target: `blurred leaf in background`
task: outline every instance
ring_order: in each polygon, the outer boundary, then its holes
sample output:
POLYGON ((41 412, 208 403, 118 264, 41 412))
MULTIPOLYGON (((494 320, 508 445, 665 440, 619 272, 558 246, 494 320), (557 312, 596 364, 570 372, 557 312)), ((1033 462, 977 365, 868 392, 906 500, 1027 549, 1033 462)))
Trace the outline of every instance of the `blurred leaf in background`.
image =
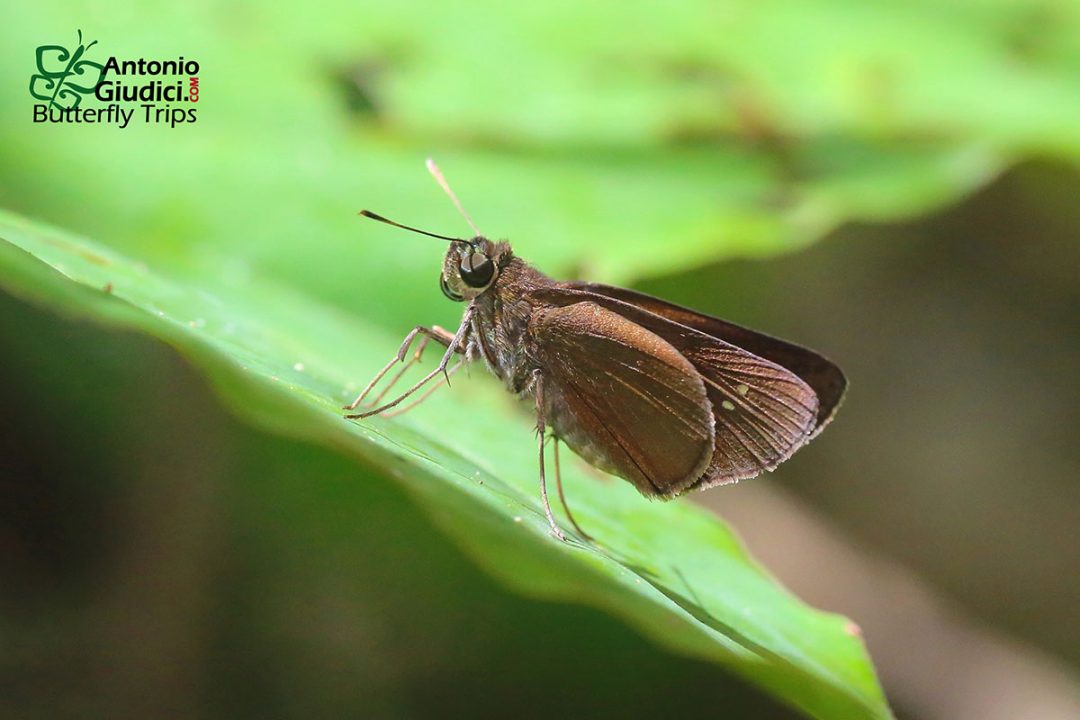
MULTIPOLYGON (((550 273, 623 283, 664 276, 673 290, 718 313, 738 298, 737 283, 721 285, 713 273, 679 274, 726 257, 764 258, 806 246, 847 222, 899 220, 951 204, 1025 157, 1050 157, 1072 167, 1080 155, 1080 9, 1073 2, 687 3, 659 10, 655 5, 550 3, 540 6, 332 3, 300 8, 205 2, 124 6, 101 2, 24 4, 11 10, 0 35, 0 205, 93 238, 98 245, 6 215, 4 237, 93 291, 75 288, 6 247, 4 287, 26 299, 143 329, 184 350, 232 407, 264 427, 360 454, 403 482, 477 562, 532 593, 589 599, 682 650, 717 658, 821 718, 885 712, 869 667, 841 621, 810 612, 762 577, 723 530, 685 506, 648 506, 620 484, 602 484, 576 468, 569 481, 589 524, 615 537, 623 566, 657 585, 643 594, 601 558, 574 556, 589 581, 567 591, 569 562, 536 553, 535 538, 515 547, 497 521, 532 509, 533 463, 525 420, 491 384, 474 377, 402 421, 348 433, 329 410, 383 361, 397 336, 416 323, 452 325, 460 308, 445 302, 434 286, 441 249, 425 240, 359 224, 354 212, 364 206, 431 229, 451 231, 462 223, 422 170, 423 157, 435 154, 485 232, 513 239, 518 252, 550 273), (198 59, 201 89, 198 123, 178 128, 34 125, 25 88, 36 46, 70 36, 77 26, 104 56, 198 59), (700 607, 746 615, 718 631, 700 607), (708 580, 709 590, 679 579, 684 565, 708 580), (655 625, 657 602, 676 623, 655 625)), ((86 414, 102 400, 89 391, 71 409, 86 414)), ((210 464, 204 472, 224 484, 226 472, 210 464)), ((263 471, 239 469, 235 482, 263 471)), ((312 486, 332 471, 312 470, 312 486)))
POLYGON ((315 11, 282 5, 200 2, 119 8, 108 2, 20 4, 5 23, 0 72, 5 89, 26 85, 26 60, 46 38, 66 37, 78 21, 103 55, 197 59, 202 72, 198 123, 172 130, 135 122, 121 133, 111 126, 52 126, 29 123, 30 99, 24 92, 4 92, 0 161, 5 206, 76 230, 178 273, 229 278, 244 272, 263 273, 395 330, 428 315, 447 320, 454 313, 431 288, 432 265, 414 261, 407 248, 431 248, 420 239, 399 237, 378 247, 354 217, 362 205, 433 227, 456 228, 462 223, 421 169, 424 156, 436 155, 486 233, 513 238, 519 251, 552 273, 585 272, 593 279, 622 282, 731 255, 758 256, 803 245, 846 220, 898 218, 948 203, 986 181, 1010 161, 1032 154, 1080 157, 1076 4, 1042 2, 859 3, 835 1, 756 4, 692 2, 658 10, 650 3, 547 3, 531 10, 494 3, 324 3, 315 11))

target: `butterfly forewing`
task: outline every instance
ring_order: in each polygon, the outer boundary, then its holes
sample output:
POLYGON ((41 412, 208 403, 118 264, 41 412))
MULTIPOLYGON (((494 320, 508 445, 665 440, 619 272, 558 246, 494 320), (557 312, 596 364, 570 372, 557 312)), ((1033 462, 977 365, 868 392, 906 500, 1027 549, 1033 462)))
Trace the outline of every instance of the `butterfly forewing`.
POLYGON ((631 481, 644 495, 674 496, 699 481, 712 461, 714 442, 714 420, 704 381, 689 360, 661 337, 590 301, 539 311, 531 324, 531 332, 539 341, 534 348, 544 376, 544 398, 548 419, 558 436, 590 463, 631 481))
POLYGON ((562 287, 539 291, 546 302, 557 305, 592 303, 663 339, 685 357, 704 383, 711 412, 714 416, 715 443, 711 461, 705 471, 693 482, 680 489, 703 488, 748 478, 775 467, 790 456, 811 437, 817 424, 819 404, 815 391, 792 371, 734 345, 621 300, 583 289, 562 287))
POLYGON ((632 305, 729 343, 790 370, 813 389, 818 399, 818 411, 813 436, 820 432, 833 416, 844 394, 847 384, 845 376, 835 364, 812 350, 743 327, 636 291, 594 283, 570 282, 563 286, 609 297, 632 305))
POLYGON ((718 339, 695 333, 685 337, 680 349, 703 377, 716 420, 716 447, 710 468, 694 487, 702 488, 752 477, 765 470, 770 470, 789 457, 809 438, 815 425, 818 406, 816 395, 811 388, 790 371, 718 339))

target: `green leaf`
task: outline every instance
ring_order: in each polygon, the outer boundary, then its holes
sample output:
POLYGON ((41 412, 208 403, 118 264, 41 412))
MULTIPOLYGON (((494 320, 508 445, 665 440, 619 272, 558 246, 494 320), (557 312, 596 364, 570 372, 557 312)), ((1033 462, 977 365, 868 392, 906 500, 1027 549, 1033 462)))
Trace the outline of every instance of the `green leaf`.
MULTIPOLYGON (((943 206, 986 182, 1012 161, 1037 154, 1080 160, 1080 51, 1077 4, 1042 2, 855 3, 839 0, 724 5, 702 0, 659 9, 651 4, 553 2, 536 9, 480 0, 439 7, 333 0, 312 13, 285 5, 255 4, 234 12, 208 0, 177 5, 162 3, 139 14, 101 8, 95 53, 128 57, 184 56, 200 62, 203 88, 197 124, 175 128, 134 122, 129 128, 37 125, 30 122, 28 93, 0 96, 0 182, 7 206, 87 234, 131 255, 198 275, 222 268, 221 254, 339 308, 378 307, 389 289, 430 280, 430 270, 390 252, 360 252, 365 236, 353 217, 362 206, 448 232, 463 225, 421 170, 424 156, 436 155, 485 232, 514 239, 522 251, 553 273, 613 282, 678 271, 723 257, 775 254, 804 246, 843 222, 902 218, 943 206)), ((71 21, 64 3, 25 4, 0 30, 0 77, 8 87, 23 87, 34 68, 34 49, 71 21)), ((417 308, 438 313, 437 296, 429 302, 393 303, 368 316, 388 329, 414 322, 417 308)))
POLYGON ((67 314, 135 329, 159 338, 192 359, 235 412, 263 429, 328 445, 376 467, 402 484, 441 527, 495 577, 528 595, 595 605, 620 617, 660 644, 682 653, 716 661, 817 718, 888 718, 890 714, 854 625, 845 619, 811 609, 781 587, 749 557, 731 532, 714 516, 687 502, 649 503, 626 483, 605 481, 567 452, 565 481, 578 518, 599 540, 598 546, 552 539, 538 503, 532 422, 490 378, 456 376, 454 385, 403 417, 351 423, 341 418, 340 404, 396 350, 397 339, 366 323, 261 277, 207 278, 202 284, 170 277, 166 268, 130 260, 115 251, 8 213, 0 213, 0 288, 67 314))
POLYGON ((424 156, 435 155, 485 232, 511 237, 520 253, 553 274, 617 282, 678 271, 720 258, 768 255, 798 249, 845 222, 904 218, 953 202, 1017 160, 1035 155, 1080 160, 1080 5, 1056 2, 853 3, 846 0, 728 4, 700 0, 672 5, 550 2, 535 6, 478 0, 443 6, 330 0, 314 10, 269 3, 232 7, 210 0, 131 11, 105 4, 94 12, 95 57, 193 57, 202 64, 198 123, 190 126, 46 126, 30 122, 36 49, 72 31, 68 3, 22 3, 0 29, 0 80, 31 91, 0 94, 0 186, 8 207, 99 239, 99 247, 9 217, 5 237, 78 283, 64 283, 9 247, 4 250, 5 283, 52 306, 145 330, 187 352, 240 413, 266 427, 332 444, 394 473, 490 571, 527 592, 590 602, 609 608, 674 648, 716 659, 821 716, 855 717, 887 713, 858 642, 843 635, 843 622, 804 609, 753 568, 725 531, 693 507, 645 504, 623 483, 602 483, 576 465, 568 477, 580 514, 606 542, 607 552, 552 545, 537 522, 529 422, 491 382, 463 379, 402 420, 348 426, 334 409, 391 354, 403 330, 418 322, 452 325, 455 309, 434 290, 439 249, 429 241, 359 224, 354 213, 364 206, 413 224, 451 233, 462 223, 421 170, 424 156))

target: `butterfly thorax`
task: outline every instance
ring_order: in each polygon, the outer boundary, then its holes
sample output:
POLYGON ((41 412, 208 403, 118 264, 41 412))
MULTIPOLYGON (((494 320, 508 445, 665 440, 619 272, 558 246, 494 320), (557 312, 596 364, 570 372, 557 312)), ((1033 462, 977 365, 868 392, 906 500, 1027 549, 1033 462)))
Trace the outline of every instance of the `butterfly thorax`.
POLYGON ((469 358, 481 357, 492 373, 501 379, 510 391, 519 394, 529 390, 535 363, 527 351, 526 337, 534 308, 531 291, 539 287, 555 285, 553 280, 507 251, 501 259, 498 278, 488 290, 472 301, 474 313, 467 351, 469 358))

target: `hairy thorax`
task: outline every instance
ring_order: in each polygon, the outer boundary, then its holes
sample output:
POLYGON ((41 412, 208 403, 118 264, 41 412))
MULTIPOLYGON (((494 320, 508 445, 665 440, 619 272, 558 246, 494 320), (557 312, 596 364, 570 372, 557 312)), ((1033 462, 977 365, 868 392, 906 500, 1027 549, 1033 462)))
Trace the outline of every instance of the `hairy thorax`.
POLYGON ((475 310, 466 353, 470 359, 481 358, 492 372, 499 377, 510 391, 520 395, 531 388, 532 374, 537 367, 527 351, 526 335, 529 331, 529 321, 536 309, 530 301, 530 291, 536 288, 554 284, 552 280, 518 258, 511 256, 500 270, 500 281, 489 290, 473 300, 475 310))

